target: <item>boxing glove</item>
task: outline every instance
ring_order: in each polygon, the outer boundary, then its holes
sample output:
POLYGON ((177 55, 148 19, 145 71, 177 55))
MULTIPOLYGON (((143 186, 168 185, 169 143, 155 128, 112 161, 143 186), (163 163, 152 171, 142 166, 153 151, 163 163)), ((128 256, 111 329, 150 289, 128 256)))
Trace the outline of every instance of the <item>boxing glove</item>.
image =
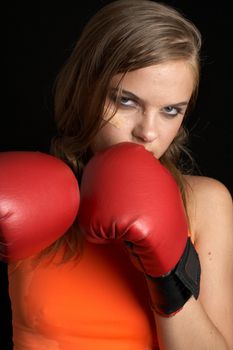
POLYGON ((94 155, 86 166, 83 173, 80 191, 80 207, 78 215, 78 221, 80 229, 88 241, 98 244, 103 244, 115 239, 119 239, 124 241, 134 264, 145 274, 150 292, 152 306, 155 311, 165 316, 169 316, 179 311, 189 298, 193 295, 197 298, 199 293, 200 275, 200 266, 198 256, 188 236, 188 227, 186 215, 179 189, 173 177, 167 169, 150 153, 143 146, 128 142, 123 142, 108 148, 94 155))
POLYGON ((1 257, 3 261, 10 262, 25 258, 38 252, 47 247, 65 233, 72 224, 78 212, 80 196, 78 184, 72 171, 63 161, 45 153, 37 152, 10 151, 0 153, 0 225, 1 257))

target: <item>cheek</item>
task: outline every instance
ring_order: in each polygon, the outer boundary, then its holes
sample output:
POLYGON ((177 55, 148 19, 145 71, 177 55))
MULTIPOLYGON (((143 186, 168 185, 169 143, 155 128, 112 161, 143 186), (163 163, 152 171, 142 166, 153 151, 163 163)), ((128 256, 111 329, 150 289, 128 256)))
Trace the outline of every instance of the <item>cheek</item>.
POLYGON ((123 123, 122 118, 120 118, 117 114, 115 115, 109 120, 108 121, 107 117, 102 118, 105 120, 114 127, 118 129, 120 129, 121 128, 123 123))
POLYGON ((121 141, 121 134, 120 129, 111 123, 108 122, 102 129, 100 129, 93 141, 91 145, 91 150, 95 153, 98 151, 102 150, 112 145, 121 141))
POLYGON ((168 127, 165 134, 165 139, 166 137, 167 142, 172 142, 173 140, 176 136, 179 131, 181 125, 183 120, 183 117, 182 119, 176 120, 174 120, 174 123, 170 125, 169 129, 168 127))
POLYGON ((122 123, 122 121, 117 110, 116 112, 112 105, 110 101, 108 99, 105 105, 104 115, 103 115, 102 119, 108 122, 109 124, 118 129, 121 127, 122 123))

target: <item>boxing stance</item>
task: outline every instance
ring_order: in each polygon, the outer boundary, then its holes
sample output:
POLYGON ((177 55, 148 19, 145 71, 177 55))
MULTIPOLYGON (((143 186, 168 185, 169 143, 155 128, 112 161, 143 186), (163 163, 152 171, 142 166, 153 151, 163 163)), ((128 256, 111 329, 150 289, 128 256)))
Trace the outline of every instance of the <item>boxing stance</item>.
POLYGON ((177 312, 193 294, 197 298, 199 293, 200 275, 200 265, 198 256, 193 245, 188 237, 188 224, 179 189, 174 179, 155 157, 142 146, 127 142, 123 142, 109 148, 95 155, 86 167, 83 174, 81 186, 81 203, 78 215, 78 221, 81 229, 89 241, 98 244, 104 244, 114 240, 121 240, 125 242, 131 257, 136 266, 145 274, 151 297, 153 309, 162 315, 169 316, 177 312))
MULTIPOLYGON (((87 239, 94 243, 106 243, 112 239, 120 239, 124 241, 136 266, 145 273, 151 295, 153 308, 162 315, 169 315, 177 312, 193 294, 197 299, 199 293, 200 267, 198 257, 188 235, 188 226, 180 194, 174 179, 170 174, 144 147, 131 143, 122 143, 99 153, 91 159, 84 172, 81 185, 81 205, 78 216, 78 222, 87 239)), ((69 168, 61 161, 51 156, 40 153, 15 152, 1 153, 2 184, 5 188, 5 192, 1 199, 1 234, 4 244, 4 250, 3 257, 11 261, 24 258, 38 252, 52 243, 65 232, 73 222, 78 210, 79 202, 79 192, 76 180, 69 168)))
MULTIPOLYGON (((0 155, 1 182, 4 186, 1 191, 1 240, 4 244, 3 257, 5 261, 17 261, 38 253, 64 234, 78 215, 78 222, 85 239, 95 245, 101 245, 118 240, 123 241, 131 259, 135 265, 145 276, 153 310, 163 318, 178 313, 192 295, 198 299, 199 289, 200 267, 197 253, 189 238, 189 229, 179 190, 171 174, 142 146, 127 142, 115 145, 95 154, 85 167, 80 186, 80 208, 79 204, 79 193, 77 181, 70 169, 60 160, 45 154, 25 152, 7 152, 0 155)), ((39 285, 43 284, 43 275, 40 274, 39 285)), ((26 341, 31 339, 28 332, 24 336, 26 341)), ((38 344, 37 335, 34 344, 38 344)), ((69 345, 62 349, 69 349, 69 345)), ((80 311, 75 308, 75 313, 80 311)), ((92 298, 96 298, 94 292, 92 298)))

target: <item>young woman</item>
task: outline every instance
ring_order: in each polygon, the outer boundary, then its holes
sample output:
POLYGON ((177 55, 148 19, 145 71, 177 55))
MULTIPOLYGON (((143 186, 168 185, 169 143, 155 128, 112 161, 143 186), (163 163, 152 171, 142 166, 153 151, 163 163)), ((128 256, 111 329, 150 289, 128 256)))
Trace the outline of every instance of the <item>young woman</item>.
MULTIPOLYGON (((199 81, 201 36, 196 27, 179 13, 168 6, 151 1, 119 0, 104 7, 88 22, 72 53, 57 79, 55 95, 55 117, 59 134, 53 139, 51 153, 69 165, 76 175, 81 187, 81 207, 76 221, 65 234, 44 250, 38 249, 33 255, 9 264, 9 289, 12 305, 14 342, 15 350, 49 349, 53 350, 126 349, 138 350, 153 349, 173 350, 192 349, 233 349, 232 329, 233 319, 233 269, 232 256, 233 240, 232 199, 226 187, 214 179, 184 173, 182 155, 187 152, 185 145, 186 138, 185 121, 196 99, 199 81), (170 236, 165 240, 172 242, 169 252, 162 248, 161 259, 173 261, 172 268, 181 264, 186 234, 191 237, 190 250, 185 259, 185 267, 192 276, 188 284, 186 275, 183 281, 176 282, 177 286, 162 286, 161 281, 172 275, 169 269, 158 268, 156 250, 140 245, 135 254, 134 248, 135 238, 131 232, 126 237, 128 253, 119 239, 109 244, 94 244, 109 238, 101 231, 101 237, 85 239, 89 234, 86 222, 96 219, 96 212, 85 202, 89 197, 99 200, 97 207, 105 206, 104 216, 108 219, 112 214, 113 203, 119 200, 121 208, 123 195, 129 209, 124 211, 125 216, 135 209, 135 201, 129 198, 138 198, 142 184, 138 179, 136 170, 131 183, 121 182, 127 171, 118 171, 123 169, 151 167, 151 171, 142 171, 145 201, 136 206, 138 214, 148 197, 153 198, 147 202, 160 206, 161 198, 155 198, 157 193, 149 174, 160 173, 159 183, 168 194, 166 206, 171 202, 168 174, 172 174, 172 188, 179 187, 187 218, 187 222, 175 195, 177 205, 173 209, 180 220, 173 220, 172 224, 179 221, 185 236, 170 236), (105 179, 111 159, 121 159, 118 167, 105 179), (143 263, 137 270, 128 257, 133 249, 133 255, 143 263), (107 202, 108 191, 107 182, 114 190, 114 200, 107 202), (188 292, 188 298, 176 290, 180 286, 188 292), (123 192, 115 193, 119 183, 124 185, 123 192), (115 154, 115 146, 123 146, 123 152, 115 154), (177 291, 179 304, 170 300, 177 291), (158 298, 164 299, 165 308, 158 306, 158 298), (168 302, 172 304, 171 311, 165 311, 168 302), (88 168, 91 161, 95 162, 95 168, 88 168), (153 189, 146 187, 150 179, 153 189), (182 253, 177 253, 177 248, 182 246, 182 253), (147 261, 157 262, 147 265, 147 261)), ((170 220, 170 214, 166 216, 164 222, 170 220)), ((148 213, 154 209, 148 206, 148 213)))

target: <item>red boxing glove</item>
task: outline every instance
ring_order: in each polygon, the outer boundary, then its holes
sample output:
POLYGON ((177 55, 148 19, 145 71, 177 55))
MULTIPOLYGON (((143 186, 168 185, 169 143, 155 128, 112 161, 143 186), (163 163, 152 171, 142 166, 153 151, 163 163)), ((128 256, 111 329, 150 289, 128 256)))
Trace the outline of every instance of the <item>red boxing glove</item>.
POLYGON ((51 244, 66 232, 73 222, 78 212, 80 198, 78 184, 74 175, 70 168, 61 160, 50 155, 39 152, 12 151, 0 153, 0 223, 1 255, 3 260, 9 262, 25 258, 33 254, 37 253, 51 244))
POLYGON ((196 298, 199 292, 200 272, 200 266, 197 254, 188 236, 188 228, 186 216, 178 186, 169 171, 150 153, 142 146, 131 143, 125 142, 113 146, 95 155, 85 167, 80 190, 81 194, 80 210, 78 216, 79 225, 88 240, 94 243, 106 243, 113 239, 120 239, 126 242, 127 247, 135 264, 145 273, 151 295, 153 308, 162 315, 171 315, 178 311, 193 294, 196 298))

